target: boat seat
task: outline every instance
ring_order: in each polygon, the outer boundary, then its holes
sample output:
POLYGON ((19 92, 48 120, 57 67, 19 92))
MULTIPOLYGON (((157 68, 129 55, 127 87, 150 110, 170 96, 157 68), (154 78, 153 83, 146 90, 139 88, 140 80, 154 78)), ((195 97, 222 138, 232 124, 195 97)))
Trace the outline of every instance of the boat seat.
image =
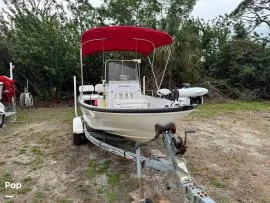
POLYGON ((101 99, 103 98, 103 96, 96 94, 85 94, 87 95, 83 95, 83 97, 84 101, 88 100, 92 100, 101 99))
POLYGON ((100 93, 104 93, 105 91, 104 85, 102 84, 96 84, 95 87, 95 92, 100 93))
POLYGON ((84 94, 83 94, 83 98, 84 102, 89 103, 87 104, 91 104, 92 100, 96 99, 95 98, 95 95, 93 94, 94 92, 94 86, 92 85, 82 85, 84 86, 79 86, 79 92, 82 93, 86 93, 84 94))
POLYGON ((85 92, 94 92, 94 86, 92 85, 82 85, 84 86, 79 86, 79 90, 80 94, 82 91, 85 92))

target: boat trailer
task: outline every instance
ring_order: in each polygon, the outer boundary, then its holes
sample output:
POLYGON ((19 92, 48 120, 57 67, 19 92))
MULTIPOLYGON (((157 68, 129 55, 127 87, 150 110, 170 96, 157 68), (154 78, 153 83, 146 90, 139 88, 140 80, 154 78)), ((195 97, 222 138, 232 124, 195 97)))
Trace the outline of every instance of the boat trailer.
POLYGON ((186 143, 188 134, 196 132, 192 130, 185 131, 185 135, 184 139, 175 136, 176 129, 174 124, 172 123, 166 126, 155 125, 156 136, 154 139, 161 135, 163 140, 164 147, 166 151, 166 157, 155 156, 147 157, 141 156, 141 152, 140 145, 136 145, 136 153, 131 152, 108 144, 98 139, 100 138, 104 138, 104 134, 101 134, 91 130, 87 129, 82 117, 75 117, 73 120, 73 136, 74 144, 80 140, 85 136, 89 141, 98 147, 104 150, 119 156, 127 159, 132 160, 136 163, 136 174, 139 181, 140 203, 147 202, 143 195, 142 172, 142 167, 154 169, 159 171, 168 172, 175 172, 180 180, 180 184, 185 190, 186 200, 196 203, 214 203, 215 201, 211 199, 205 191, 194 180, 190 174, 186 166, 186 162, 182 156, 186 151, 187 148, 186 143))

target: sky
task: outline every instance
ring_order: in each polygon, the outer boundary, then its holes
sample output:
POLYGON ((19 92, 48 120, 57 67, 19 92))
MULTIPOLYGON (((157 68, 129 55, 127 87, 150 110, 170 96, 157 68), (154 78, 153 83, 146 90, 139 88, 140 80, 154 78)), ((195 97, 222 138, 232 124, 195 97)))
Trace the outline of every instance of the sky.
POLYGON ((199 0, 195 6, 193 11, 192 14, 194 17, 203 18, 205 21, 210 20, 220 15, 224 15, 226 13, 231 13, 239 4, 242 0, 199 0))

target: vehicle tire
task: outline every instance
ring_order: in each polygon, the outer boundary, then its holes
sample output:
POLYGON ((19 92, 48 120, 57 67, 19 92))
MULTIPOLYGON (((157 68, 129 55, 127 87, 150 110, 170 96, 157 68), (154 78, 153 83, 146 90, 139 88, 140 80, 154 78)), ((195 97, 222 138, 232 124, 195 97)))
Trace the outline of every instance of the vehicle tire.
POLYGON ((0 114, 0 127, 1 129, 4 123, 4 120, 5 116, 3 113, 1 116, 0 114))
POLYGON ((76 145, 81 145, 83 143, 82 136, 81 134, 73 134, 73 144, 76 145))

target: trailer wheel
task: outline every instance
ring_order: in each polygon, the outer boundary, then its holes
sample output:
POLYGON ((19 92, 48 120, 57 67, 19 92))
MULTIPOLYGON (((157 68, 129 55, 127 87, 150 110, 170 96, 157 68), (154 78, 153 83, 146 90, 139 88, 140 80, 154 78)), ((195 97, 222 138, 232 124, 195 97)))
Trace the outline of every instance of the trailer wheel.
POLYGON ((4 123, 4 120, 5 116, 3 113, 1 116, 0 114, 0 127, 1 129, 4 123))
POLYGON ((75 134, 74 132, 73 137, 73 144, 75 145, 79 145, 83 144, 83 142, 82 135, 80 134, 75 134))

